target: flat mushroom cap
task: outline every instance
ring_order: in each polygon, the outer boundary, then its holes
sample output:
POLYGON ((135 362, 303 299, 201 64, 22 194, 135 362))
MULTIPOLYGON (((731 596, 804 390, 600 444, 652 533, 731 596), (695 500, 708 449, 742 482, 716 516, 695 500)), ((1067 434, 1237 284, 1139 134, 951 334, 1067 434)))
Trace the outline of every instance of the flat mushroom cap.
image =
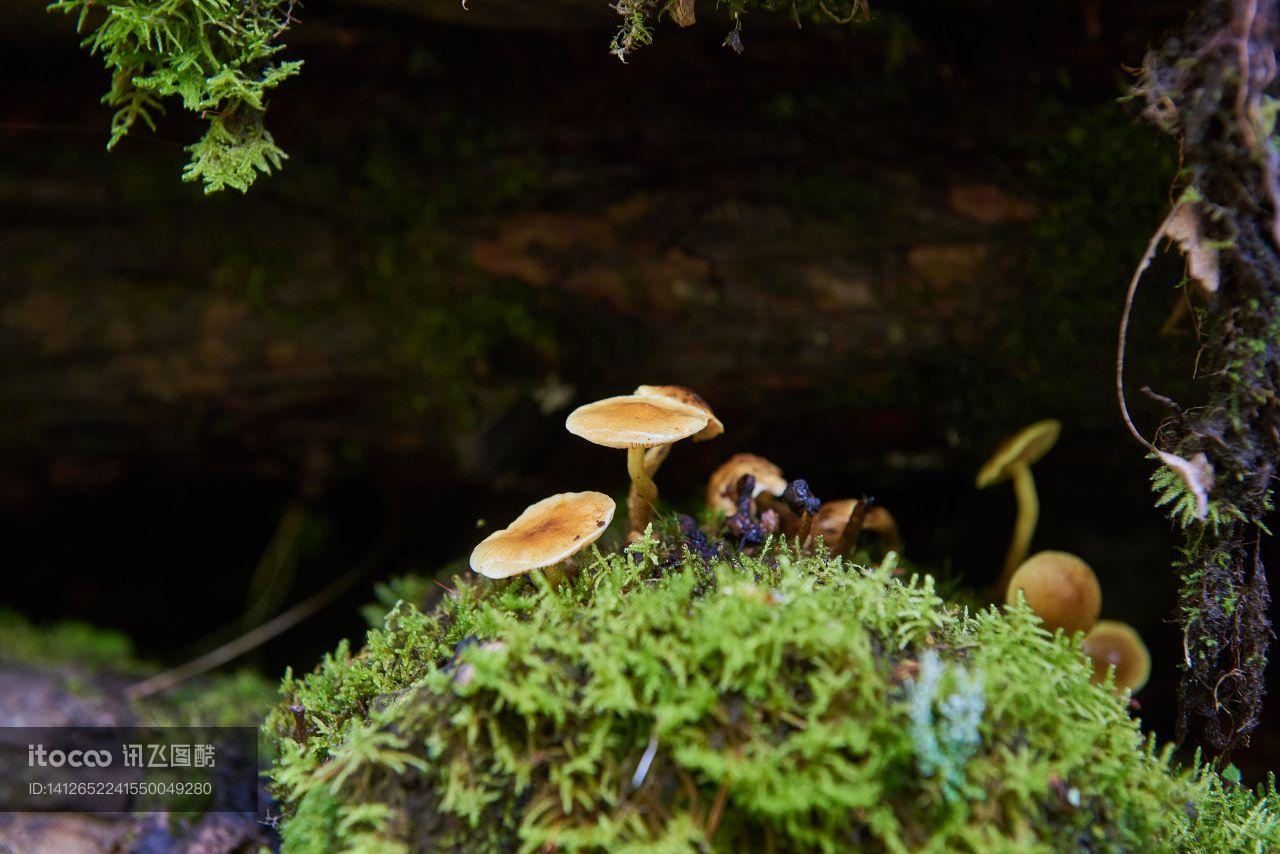
POLYGON ((731 494, 743 475, 750 474, 756 479, 753 497, 767 492, 778 496, 785 490, 788 482, 778 466, 765 458, 749 453, 739 453, 732 456, 711 474, 707 487, 707 503, 711 507, 732 515, 737 509, 731 497, 725 495, 726 491, 731 494))
POLYGON ((1053 447, 1061 431, 1061 422, 1052 418, 1034 423, 1002 441, 992 456, 983 466, 976 477, 977 488, 984 488, 1009 478, 1016 466, 1033 464, 1053 447))
POLYGON ((607 495, 596 492, 579 492, 554 495, 530 506, 506 528, 495 532, 475 547, 470 558, 471 569, 488 578, 499 579, 527 573, 531 570, 556 564, 594 542, 604 533, 615 512, 615 502, 607 495))
POLYGON ((665 386, 640 385, 634 392, 635 396, 648 397, 659 397, 677 401, 703 410, 708 416, 708 423, 702 430, 692 436, 692 441, 699 442, 718 437, 724 432, 724 425, 714 414, 709 404, 699 395, 687 387, 675 385, 665 386))
POLYGON ((708 414, 699 408, 660 396, 648 397, 632 395, 608 398, 581 406, 570 413, 566 421, 566 430, 598 445, 617 448, 650 447, 671 443, 697 434, 707 426, 709 419, 708 414))
POLYGON ((1117 688, 1137 692, 1148 682, 1151 669, 1151 657, 1147 647, 1135 629, 1126 623, 1112 620, 1100 620, 1083 640, 1083 650, 1094 662, 1094 683, 1102 683, 1110 666, 1115 666, 1114 684, 1117 688))
POLYGON ((1102 603, 1101 590, 1096 576, 1088 564, 1074 555, 1059 551, 1043 551, 1031 556, 1017 568, 1010 581, 1006 595, 1006 604, 1013 605, 1017 600, 1017 593, 1021 590, 1029 607, 1042 619, 1045 629, 1051 632, 1061 627, 1068 635, 1080 631, 1088 631, 1097 623, 1102 603))

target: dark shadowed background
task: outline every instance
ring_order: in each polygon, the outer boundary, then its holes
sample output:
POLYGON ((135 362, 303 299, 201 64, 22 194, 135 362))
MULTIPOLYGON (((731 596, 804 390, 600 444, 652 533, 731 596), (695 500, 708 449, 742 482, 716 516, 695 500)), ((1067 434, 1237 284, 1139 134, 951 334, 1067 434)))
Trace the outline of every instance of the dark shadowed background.
MULTIPOLYGON (((663 21, 654 43, 623 65, 607 53, 614 16, 593 6, 470 2, 472 19, 452 2, 307 3, 287 43, 307 65, 273 97, 267 123, 291 159, 248 192, 206 196, 178 176, 200 123, 178 111, 107 155, 106 72, 78 45, 72 22, 21 0, 0 36, 6 83, 0 98, 0 519, 5 585, 0 604, 42 621, 71 617, 126 631, 148 658, 177 664, 221 626, 255 623, 360 565, 368 578, 344 599, 254 655, 267 674, 310 666, 341 637, 359 637, 373 584, 401 573, 456 570, 481 535, 479 519, 504 524, 532 500, 566 489, 625 489, 622 455, 588 445, 561 429, 571 407, 645 383, 686 383, 707 397, 729 429, 715 442, 675 449, 659 483, 675 506, 696 508, 706 474, 733 451, 767 455, 826 498, 872 495, 897 516, 913 563, 974 588, 994 581, 1014 519, 1011 489, 974 490, 974 473, 1003 435, 1042 417, 1063 420, 1063 440, 1036 469, 1043 512, 1034 547, 1073 550, 1095 566, 1105 591, 1104 616, 1135 623, 1153 650, 1156 673, 1138 699, 1150 728, 1172 738, 1180 636, 1171 619, 1175 534, 1152 502, 1144 450, 1125 433, 1113 397, 1115 331, 1130 271, 1168 206, 1177 152, 1120 99, 1146 48, 1182 22, 1189 3, 874 2, 872 24, 794 28, 785 14, 748 16, 740 56, 721 45, 730 23, 708 6, 688 31, 663 21)), ((1152 268, 1137 301, 1128 374, 1135 417, 1150 434, 1163 414, 1141 385, 1191 405, 1196 344, 1188 316, 1179 313, 1181 260, 1165 255, 1152 268)), ((1280 728, 1275 706, 1238 763, 1251 779, 1280 764, 1280 728)))

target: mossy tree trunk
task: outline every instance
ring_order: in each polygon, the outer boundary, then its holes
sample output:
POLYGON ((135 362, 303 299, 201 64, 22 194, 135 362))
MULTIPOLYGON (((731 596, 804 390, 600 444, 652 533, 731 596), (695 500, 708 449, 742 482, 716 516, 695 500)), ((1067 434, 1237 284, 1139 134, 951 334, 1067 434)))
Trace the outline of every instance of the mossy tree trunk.
POLYGON ((1259 550, 1272 500, 1272 484, 1280 454, 1280 402, 1275 395, 1280 372, 1280 249, 1277 176, 1280 164, 1274 136, 1278 23, 1276 4, 1265 0, 1211 0, 1192 22, 1186 34, 1149 57, 1139 91, 1148 101, 1147 115, 1180 140, 1185 183, 1198 197, 1205 239, 1220 247, 1221 280, 1201 323, 1200 375, 1210 378, 1209 405, 1179 413, 1161 429, 1162 446, 1185 457, 1206 453, 1216 472, 1211 496, 1217 507, 1209 519, 1185 527, 1180 613, 1185 639, 1180 715, 1182 731, 1200 730, 1207 746, 1226 755, 1245 742, 1259 721, 1267 650, 1271 637, 1267 581, 1259 550))

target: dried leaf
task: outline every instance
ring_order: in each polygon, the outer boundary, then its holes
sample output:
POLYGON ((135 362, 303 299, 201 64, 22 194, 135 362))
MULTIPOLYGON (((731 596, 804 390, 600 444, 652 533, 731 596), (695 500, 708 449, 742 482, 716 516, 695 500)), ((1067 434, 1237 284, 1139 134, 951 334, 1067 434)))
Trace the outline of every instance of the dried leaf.
POLYGON ((1214 483, 1214 471, 1205 454, 1200 452, 1188 460, 1176 455, 1164 452, 1157 452, 1158 458, 1178 474, 1188 489, 1196 498, 1197 517, 1201 522, 1208 516, 1208 495, 1214 483))
POLYGON ((668 11, 672 20, 680 27, 687 27, 695 24, 695 0, 675 0, 668 7, 668 11))
POLYGON ((1219 285, 1219 253, 1217 247, 1206 241, 1202 232, 1200 216, 1197 212, 1194 205, 1184 202, 1180 203, 1168 221, 1165 231, 1166 236, 1177 243, 1187 259, 1189 275, 1208 293, 1217 292, 1219 285))

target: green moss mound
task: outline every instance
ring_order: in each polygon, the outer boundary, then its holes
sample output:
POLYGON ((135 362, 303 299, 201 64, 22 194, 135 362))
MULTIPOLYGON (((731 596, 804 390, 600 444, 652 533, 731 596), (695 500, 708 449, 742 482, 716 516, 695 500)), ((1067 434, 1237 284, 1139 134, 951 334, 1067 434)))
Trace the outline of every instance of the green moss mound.
POLYGON ((539 574, 503 582, 459 579, 456 590, 426 613, 399 601, 356 656, 344 645, 309 676, 284 680, 284 702, 266 723, 280 750, 273 783, 286 808, 285 851, 378 850, 727 850, 1265 850, 1280 847, 1280 801, 1273 783, 1258 793, 1230 784, 1205 767, 1179 769, 1140 732, 1123 699, 1089 681, 1091 670, 1075 641, 1046 633, 1028 610, 970 612, 944 603, 929 576, 897 577, 890 562, 873 569, 769 546, 759 555, 707 561, 645 539, 620 555, 593 555, 553 585, 539 574))

